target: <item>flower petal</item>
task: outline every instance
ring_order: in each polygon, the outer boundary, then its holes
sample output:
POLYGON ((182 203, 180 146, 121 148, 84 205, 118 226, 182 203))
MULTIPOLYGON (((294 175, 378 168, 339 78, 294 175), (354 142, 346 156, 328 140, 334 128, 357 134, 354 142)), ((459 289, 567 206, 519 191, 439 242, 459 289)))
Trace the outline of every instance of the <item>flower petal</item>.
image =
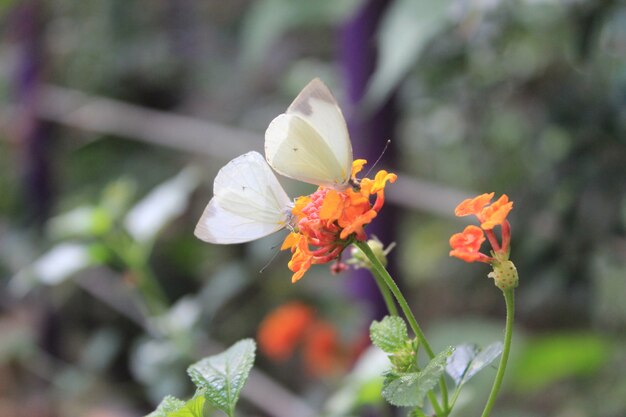
POLYGON ((363 169, 363 166, 368 162, 364 159, 358 159, 353 161, 352 166, 351 174, 351 178, 355 179, 357 174, 363 169))
POLYGON ((479 216, 481 223, 481 227, 486 230, 492 230, 495 226, 503 224, 513 207, 513 202, 509 202, 508 196, 504 193, 497 201, 483 209, 479 216))
POLYGON ((492 193, 483 194, 471 199, 467 199, 462 202, 456 207, 455 211, 455 215, 460 217, 475 214, 473 215, 478 215, 486 205, 490 202, 494 195, 493 191, 492 193))

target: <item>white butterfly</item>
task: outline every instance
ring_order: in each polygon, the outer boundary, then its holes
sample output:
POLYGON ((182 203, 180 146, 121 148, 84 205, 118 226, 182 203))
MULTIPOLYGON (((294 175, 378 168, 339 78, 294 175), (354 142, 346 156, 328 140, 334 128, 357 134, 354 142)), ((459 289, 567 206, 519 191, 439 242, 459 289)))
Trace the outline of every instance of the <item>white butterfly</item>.
POLYGON ((271 122, 265 134, 265 151, 267 161, 275 171, 285 176, 315 185, 342 189, 347 187, 350 180, 353 159, 351 144, 345 120, 337 102, 328 88, 320 79, 316 78, 311 81, 300 93, 286 111, 271 122))
POLYGON ((247 242, 269 235, 287 226, 290 222, 292 203, 263 157, 257 152, 249 152, 232 160, 219 171, 214 181, 214 196, 205 209, 195 229, 195 236, 208 243, 229 244, 247 242))

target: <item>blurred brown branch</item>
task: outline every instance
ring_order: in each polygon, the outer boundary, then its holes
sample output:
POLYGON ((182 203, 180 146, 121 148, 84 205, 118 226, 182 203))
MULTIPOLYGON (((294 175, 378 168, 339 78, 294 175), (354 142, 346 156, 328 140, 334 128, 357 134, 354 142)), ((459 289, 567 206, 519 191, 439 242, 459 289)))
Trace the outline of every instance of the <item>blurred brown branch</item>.
POLYGON ((255 133, 185 116, 145 108, 109 98, 90 96, 78 91, 52 86, 48 86, 43 89, 38 112, 40 117, 49 121, 80 129, 103 134, 111 134, 152 144, 168 147, 180 151, 222 159, 230 159, 234 156, 252 150, 262 150, 262 137, 255 133))
MULTIPOLYGON (((110 134, 201 156, 227 161, 240 154, 253 150, 262 151, 263 139, 262 134, 182 115, 150 109, 107 98, 88 95, 78 91, 55 86, 47 86, 42 89, 37 112, 38 116, 45 120, 78 129, 101 134, 110 134)), ((398 181, 394 186, 388 188, 388 200, 404 208, 421 211, 440 216, 452 216, 455 205, 472 193, 414 178, 407 174, 398 173, 398 181)))

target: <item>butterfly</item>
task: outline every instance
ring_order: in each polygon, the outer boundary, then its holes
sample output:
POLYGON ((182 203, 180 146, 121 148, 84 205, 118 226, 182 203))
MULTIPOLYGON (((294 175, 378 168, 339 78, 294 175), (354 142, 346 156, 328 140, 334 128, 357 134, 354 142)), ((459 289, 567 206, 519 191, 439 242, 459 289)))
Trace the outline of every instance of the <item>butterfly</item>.
POLYGON ((270 124, 265 133, 265 152, 267 161, 274 170, 284 176, 315 185, 341 190, 347 188, 350 182, 353 158, 351 145, 346 122, 337 102, 328 88, 320 79, 316 78, 307 84, 284 113, 276 117, 270 124))
POLYGON ((306 85, 286 111, 271 122, 265 134, 265 160, 258 152, 250 152, 235 158, 220 170, 214 182, 214 196, 205 209, 195 229, 195 236, 210 243, 227 244, 248 242, 268 235, 291 225, 293 204, 277 180, 270 167, 284 176, 317 185, 342 190, 350 185, 353 156, 346 123, 337 102, 328 88, 320 79, 316 78, 306 85))
POLYGON ((292 201, 285 192, 263 156, 257 152, 251 151, 234 159, 220 169, 214 181, 214 195, 205 209, 195 228, 194 235, 205 242, 220 244, 231 244, 252 241, 276 232, 289 225, 291 218, 292 201))

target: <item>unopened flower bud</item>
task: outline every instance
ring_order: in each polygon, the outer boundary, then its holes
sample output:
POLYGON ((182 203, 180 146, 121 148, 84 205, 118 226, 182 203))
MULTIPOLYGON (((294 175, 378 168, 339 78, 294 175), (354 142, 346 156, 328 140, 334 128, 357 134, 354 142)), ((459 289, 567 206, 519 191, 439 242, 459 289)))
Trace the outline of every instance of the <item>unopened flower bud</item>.
MULTIPOLYGON (((387 266, 387 254, 395 247, 395 243, 391 243, 386 249, 382 243, 377 237, 373 236, 367 242, 372 251, 383 266, 387 266)), ((372 265, 367 256, 356 247, 352 247, 351 252, 351 258, 346 262, 356 267, 354 268, 362 268, 371 269, 372 265)))
POLYGON ((515 288, 518 286, 518 282, 519 280, 517 270, 514 264, 509 260, 505 260, 501 261, 496 261, 492 262, 493 271, 488 274, 488 278, 493 278, 495 285, 503 291, 515 288))
POLYGON ((388 356, 392 365, 392 369, 394 372, 401 373, 413 372, 417 370, 417 360, 418 342, 417 339, 407 340, 405 347, 388 356))

